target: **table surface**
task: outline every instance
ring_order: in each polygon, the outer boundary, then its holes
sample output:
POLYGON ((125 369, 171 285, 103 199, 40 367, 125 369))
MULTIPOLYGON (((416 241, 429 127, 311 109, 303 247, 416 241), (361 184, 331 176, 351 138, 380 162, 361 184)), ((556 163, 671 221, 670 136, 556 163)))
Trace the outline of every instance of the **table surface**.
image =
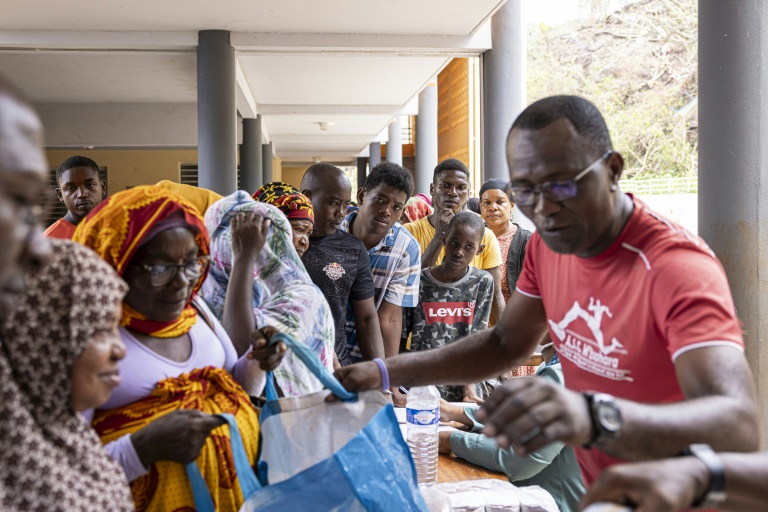
POLYGON ((491 471, 463 460, 452 455, 440 454, 438 461, 438 483, 449 482, 456 482, 469 480, 488 479, 496 479, 508 481, 508 478, 504 474, 491 471))

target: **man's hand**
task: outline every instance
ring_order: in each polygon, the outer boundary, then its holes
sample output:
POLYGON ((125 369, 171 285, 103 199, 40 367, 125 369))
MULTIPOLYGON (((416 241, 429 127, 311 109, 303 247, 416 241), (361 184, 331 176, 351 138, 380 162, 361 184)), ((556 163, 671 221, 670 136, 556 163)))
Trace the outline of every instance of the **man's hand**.
POLYGON ((439 436, 438 452, 444 454, 448 454, 452 453, 450 443, 450 439, 452 432, 448 431, 438 432, 439 436))
POLYGON ((138 455, 143 465, 147 467, 158 461, 173 461, 185 464, 195 461, 203 447, 211 431, 226 422, 222 418, 196 410, 178 410, 169 413, 151 422, 130 436, 131 440, 138 455))
POLYGON ((274 326, 267 326, 251 332, 250 339, 251 345, 253 349, 247 357, 257 360, 261 369, 265 371, 271 371, 277 368, 280 364, 287 350, 286 345, 282 342, 269 346, 268 344, 271 337, 279 331, 274 326))
POLYGON ((264 219, 261 215, 251 212, 240 212, 231 220, 232 253, 233 261, 243 257, 247 257, 254 261, 265 245, 268 236, 270 223, 270 219, 264 219))
POLYGON ((435 237, 441 240, 442 234, 447 232, 448 225, 454 216, 455 215, 453 211, 449 209, 443 209, 439 214, 437 218, 436 226, 435 231, 435 237))
POLYGON ((704 494, 709 477, 706 467, 696 457, 681 457, 648 462, 615 465, 605 470, 581 500, 581 507, 600 502, 612 502, 634 507, 635 512, 672 512, 687 508, 693 503, 696 498, 704 494))
POLYGON ((531 377, 522 377, 511 380, 496 390, 479 409, 476 414, 477 419, 485 424, 483 431, 485 435, 496 438, 498 445, 503 448, 513 446, 517 455, 524 456, 554 441, 562 441, 568 444, 577 445, 587 444, 592 437, 592 424, 586 400, 582 395, 542 379, 531 377))
POLYGON ((382 385, 381 373, 377 364, 372 361, 367 361, 350 365, 338 369, 333 373, 345 389, 355 392, 373 389, 381 389, 382 385))
POLYGON ((392 393, 392 402, 395 407, 406 407, 407 401, 407 394, 400 392, 399 387, 391 387, 390 389, 392 393))
POLYGON ((475 385, 472 384, 468 385, 463 385, 463 402, 479 404, 482 404, 486 401, 476 394, 475 385))

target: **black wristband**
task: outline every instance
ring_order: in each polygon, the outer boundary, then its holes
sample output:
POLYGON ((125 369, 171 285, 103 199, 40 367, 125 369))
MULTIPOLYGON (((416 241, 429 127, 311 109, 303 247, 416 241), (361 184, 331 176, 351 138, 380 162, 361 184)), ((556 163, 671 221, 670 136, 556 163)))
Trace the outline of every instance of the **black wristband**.
POLYGON ((726 497, 725 488, 725 475, 724 466, 720 458, 712 449, 708 444, 693 444, 683 451, 682 455, 694 456, 700 460, 707 468, 709 475, 709 482, 705 492, 692 503, 692 507, 702 509, 711 509, 716 508, 725 501, 726 497))
POLYGON ((591 437, 588 442, 581 446, 586 449, 591 449, 598 439, 600 432, 593 413, 593 405, 594 393, 588 392, 583 392, 582 395, 586 400, 589 413, 590 417, 590 424, 592 428, 592 433, 591 437))

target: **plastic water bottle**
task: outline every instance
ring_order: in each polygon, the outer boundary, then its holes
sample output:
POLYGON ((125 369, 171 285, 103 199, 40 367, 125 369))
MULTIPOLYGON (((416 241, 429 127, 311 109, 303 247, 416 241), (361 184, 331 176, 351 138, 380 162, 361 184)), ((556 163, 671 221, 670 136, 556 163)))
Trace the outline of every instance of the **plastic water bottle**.
POLYGON ((437 484, 438 446, 439 442, 438 433, 438 426, 440 414, 440 394, 435 386, 411 388, 408 393, 406 408, 407 432, 407 443, 411 451, 417 471, 418 485, 423 486, 431 486, 437 484))

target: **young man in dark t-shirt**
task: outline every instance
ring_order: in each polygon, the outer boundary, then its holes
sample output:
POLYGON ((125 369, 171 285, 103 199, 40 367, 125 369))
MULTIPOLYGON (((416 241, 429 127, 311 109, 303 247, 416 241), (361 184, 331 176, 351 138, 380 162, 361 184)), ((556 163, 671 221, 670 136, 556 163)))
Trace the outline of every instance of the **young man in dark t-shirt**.
POLYGON ((362 242, 353 236, 338 230, 351 199, 351 184, 341 169, 329 164, 320 163, 309 166, 301 182, 301 192, 312 201, 315 217, 314 228, 309 247, 301 258, 311 278, 324 294, 330 306, 334 318, 335 330, 335 348, 340 364, 344 366, 352 362, 350 350, 347 346, 345 326, 346 308, 349 303, 354 314, 360 349, 364 359, 384 357, 383 341, 374 300, 374 289, 368 253, 362 242))

